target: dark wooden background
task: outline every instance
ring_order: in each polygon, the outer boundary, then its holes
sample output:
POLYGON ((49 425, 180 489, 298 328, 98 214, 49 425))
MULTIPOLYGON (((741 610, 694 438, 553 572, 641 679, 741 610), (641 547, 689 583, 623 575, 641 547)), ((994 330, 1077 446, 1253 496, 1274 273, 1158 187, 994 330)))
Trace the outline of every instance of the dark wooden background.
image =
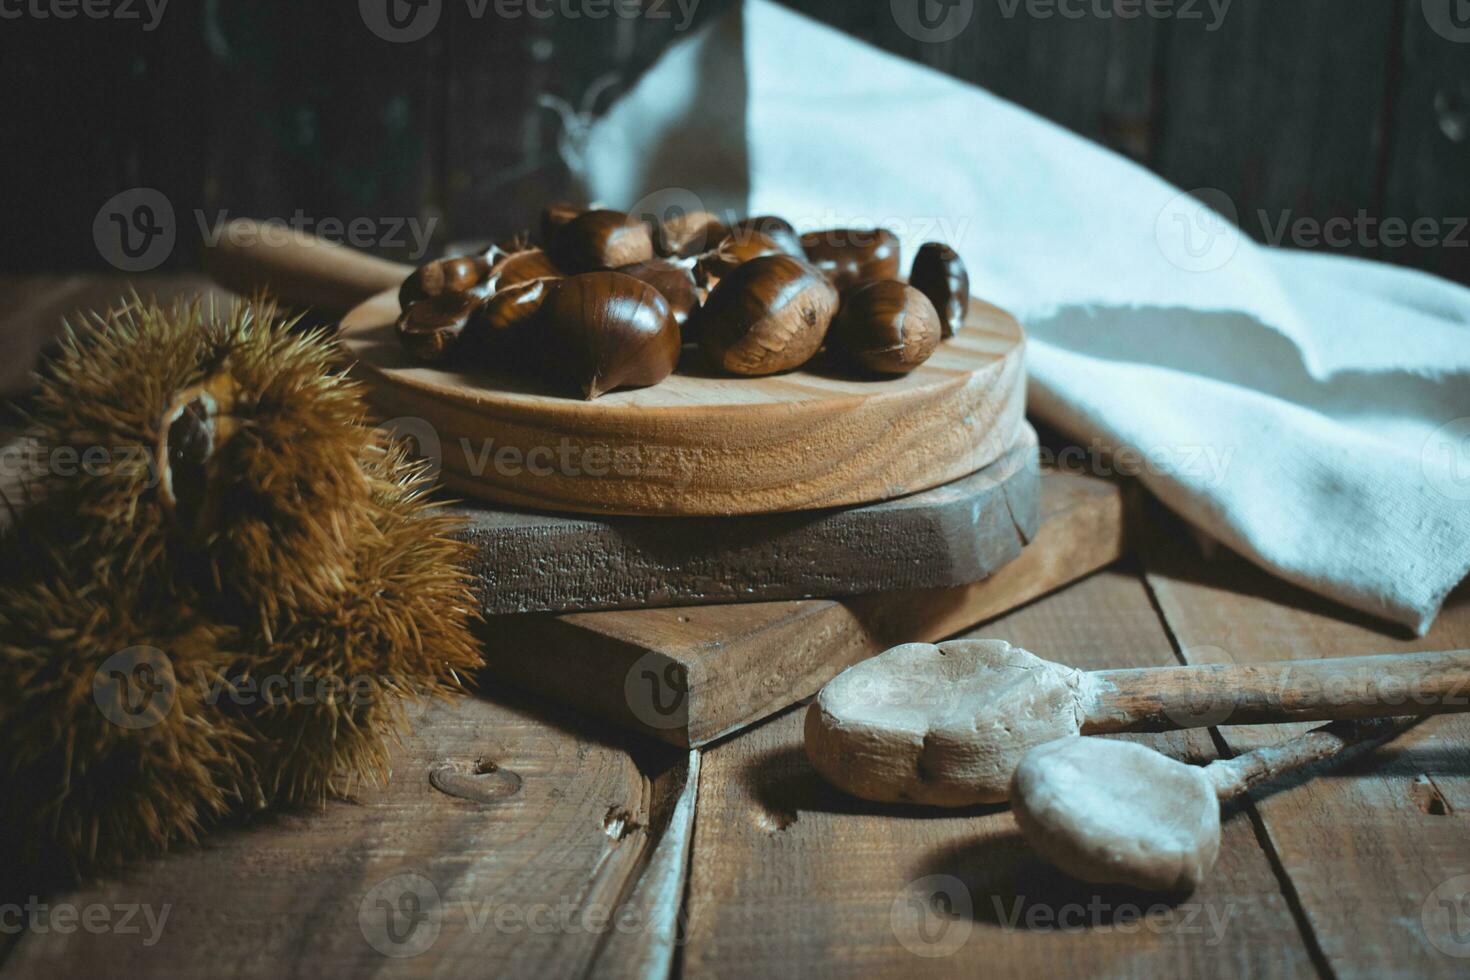
MULTIPOLYGON (((447 0, 441 25, 422 42, 392 45, 370 33, 352 0, 173 0, 155 32, 119 20, 0 19, 0 80, 5 81, 5 151, 0 157, 7 227, 5 271, 104 268, 91 234, 98 207, 121 189, 147 185, 165 192, 179 213, 180 243, 169 265, 185 268, 197 262, 196 210, 262 217, 438 218, 436 242, 511 230, 567 184, 555 145, 560 122, 537 98, 548 93, 578 105, 600 78, 612 80, 595 107, 600 110, 677 38, 673 20, 470 19, 464 0, 447 0)), ((886 0, 788 0, 790 5, 859 37, 983 86, 1139 160, 1185 188, 1217 188, 1232 198, 1248 231, 1260 238, 1264 219, 1429 218, 1447 236, 1470 208, 1470 48, 1433 31, 1425 5, 1456 3, 1470 22, 1467 0, 1234 0, 1217 31, 1202 0, 1203 19, 1037 18, 995 0, 977 0, 973 21, 955 40, 939 45, 918 43, 898 29, 886 0)), ((1470 232, 1461 231, 1456 243, 1389 248, 1358 236, 1338 251, 1365 254, 1470 281, 1470 232)), ((699 0, 696 25, 720 14, 729 0, 699 0)))

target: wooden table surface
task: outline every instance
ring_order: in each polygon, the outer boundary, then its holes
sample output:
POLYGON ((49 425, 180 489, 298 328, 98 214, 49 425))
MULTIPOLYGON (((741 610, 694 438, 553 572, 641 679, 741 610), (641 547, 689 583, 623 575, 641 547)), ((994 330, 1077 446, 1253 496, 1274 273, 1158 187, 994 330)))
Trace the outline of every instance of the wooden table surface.
MULTIPOLYGON (((1072 882, 1031 858, 1005 808, 944 812, 862 804, 823 785, 802 755, 800 709, 792 709, 699 752, 682 753, 505 690, 490 689, 454 705, 418 711, 389 785, 319 811, 271 813, 218 830, 203 846, 139 865, 118 878, 38 895, 0 894, 0 977, 67 976, 896 976, 1465 976, 1470 971, 1470 724, 1462 715, 1433 719, 1347 770, 1257 795, 1227 816, 1221 860, 1200 891, 1180 901, 1072 882), (469 787, 457 796, 431 785, 431 770, 458 773, 439 785, 469 787), (21 929, 27 903, 51 907, 21 929), (484 780, 505 791, 477 793, 484 780)), ((1470 589, 1455 593, 1430 636, 1414 640, 1284 585, 1230 556, 1208 559, 1174 521, 1153 510, 1126 560, 968 634, 1002 638, 1080 668, 1234 662, 1470 647, 1470 589)), ((28 325, 117 293, 118 281, 62 277, 0 281, 0 365, 13 369, 28 325)), ((1230 728, 1139 738, 1182 758, 1204 761, 1286 736, 1291 730, 1230 728)), ((166 293, 198 282, 174 279, 146 283, 166 293)))

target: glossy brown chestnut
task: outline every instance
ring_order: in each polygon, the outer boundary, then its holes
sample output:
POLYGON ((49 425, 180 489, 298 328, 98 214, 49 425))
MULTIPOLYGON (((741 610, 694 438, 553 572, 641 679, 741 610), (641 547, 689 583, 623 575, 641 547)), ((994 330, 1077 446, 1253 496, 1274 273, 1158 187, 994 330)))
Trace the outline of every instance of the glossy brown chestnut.
POLYGON ((652 236, 648 225, 621 212, 606 210, 586 211, 559 228, 551 242, 548 253, 557 266, 570 274, 608 270, 649 260, 654 256, 652 236))
POLYGON ((491 268, 492 256, 488 254, 454 257, 430 262, 418 268, 404 281, 399 292, 400 308, 405 311, 418 302, 454 296, 466 296, 484 281, 491 268))
POLYGON ((714 364, 733 373, 744 375, 767 375, 798 367, 810 359, 821 346, 838 305, 838 293, 822 274, 801 260, 782 254, 757 258, 739 266, 713 290, 693 322, 702 349, 714 364))
POLYGON ((801 235, 801 243, 810 262, 829 279, 840 292, 864 282, 880 280, 895 280, 899 278, 900 245, 896 236, 886 229, 867 230, 835 229, 801 235))
POLYGON ((725 225, 713 212, 697 211, 676 215, 654 225, 655 248, 658 256, 674 258, 689 258, 703 253, 712 248, 729 233, 725 225))
POLYGON ((729 236, 738 240, 755 233, 761 234, 775 242, 781 251, 796 258, 805 259, 806 255, 800 237, 789 222, 779 216, 767 215, 743 219, 730 227, 729 236))
POLYGON ((739 237, 732 235, 727 237, 713 250, 699 257, 695 267, 695 279, 700 286, 707 290, 714 288, 720 281, 744 263, 763 256, 786 254, 777 242, 764 234, 756 232, 747 232, 739 237))
POLYGON ((565 202, 555 202, 545 207, 541 213, 539 225, 539 242, 545 248, 551 243, 559 229, 589 209, 565 202))
POLYGON ((412 303, 399 318, 396 329, 401 342, 411 356, 422 363, 430 364, 443 361, 458 347, 480 302, 477 298, 456 295, 412 303))
POLYGON ((920 291, 902 282, 888 280, 862 284, 844 294, 841 309, 833 323, 828 339, 830 349, 869 371, 887 374, 906 374, 925 362, 936 350, 942 338, 941 322, 932 302, 920 291))
POLYGON ((926 295, 934 305, 940 316, 944 338, 948 338, 963 327, 969 306, 970 286, 967 268, 957 252, 946 244, 930 242, 923 245, 917 254, 910 275, 910 284, 926 295))
POLYGON ((619 387, 642 387, 658 384, 674 371, 681 347, 680 331, 665 297, 650 284, 617 272, 606 271, 579 275, 556 281, 541 308, 543 325, 553 341, 546 348, 545 369, 557 382, 576 386, 588 401, 619 387))
POLYGON ((693 311, 699 307, 700 299, 693 272, 685 265, 658 258, 621 268, 616 271, 652 285, 668 300, 675 320, 682 330, 693 311))

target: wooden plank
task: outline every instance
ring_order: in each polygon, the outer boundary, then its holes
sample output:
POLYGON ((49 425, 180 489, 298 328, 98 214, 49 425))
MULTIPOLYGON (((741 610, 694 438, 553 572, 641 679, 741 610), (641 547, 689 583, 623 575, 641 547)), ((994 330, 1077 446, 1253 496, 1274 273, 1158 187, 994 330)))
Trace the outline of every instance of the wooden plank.
POLYGON ((1401 54, 1391 107, 1392 129, 1386 158, 1384 215, 1408 224, 1411 234, 1399 245, 1384 241, 1375 257, 1432 271, 1463 283, 1470 283, 1470 232, 1463 223, 1470 214, 1470 189, 1463 178, 1470 135, 1470 30, 1449 17, 1458 6, 1447 1, 1401 4, 1401 54), (1417 233, 1414 222, 1426 222, 1417 233))
MULTIPOLYGON (((359 248, 406 261, 423 259, 422 236, 406 225, 409 218, 421 223, 417 231, 436 233, 444 201, 436 196, 449 27, 446 16, 419 41, 387 41, 368 24, 369 4, 301 4, 286 0, 212 5, 206 31, 191 45, 208 51, 211 118, 206 144, 208 183, 195 203, 211 227, 223 216, 281 220, 359 248)), ((199 234, 194 214, 182 215, 197 241, 199 234)), ((398 7, 426 17, 427 6, 398 7)))
MULTIPOLYGON (((1285 220, 1284 245, 1327 248, 1351 254, 1367 253, 1372 247, 1350 226, 1334 226, 1341 243, 1321 241, 1325 221, 1356 218, 1358 211, 1377 212, 1378 177, 1396 5, 1374 0, 1300 0, 1289 4, 1233 3, 1213 30, 1214 17, 1170 20, 1164 37, 1161 70, 1164 91, 1158 143, 1150 164, 1169 180, 1188 190, 1209 189, 1230 198, 1244 230, 1256 239, 1271 241, 1285 220), (1294 234, 1291 227, 1304 219, 1308 237, 1294 234)), ((1212 206, 1219 202, 1214 194, 1204 195, 1212 206)))
MULTIPOLYGON (((1463 941, 1470 885, 1470 865, 1470 717, 1446 716, 1431 719, 1347 771, 1260 800, 1257 806, 1265 832, 1332 975, 1345 978, 1463 976, 1470 945, 1463 941), (1461 930, 1459 945, 1454 945, 1451 927, 1461 930), (1461 959, 1446 953, 1436 942, 1454 949, 1461 959), (1460 922, 1445 918, 1454 908, 1460 922), (1446 881, 1449 892, 1435 892, 1446 881)), ((1273 579, 1233 556, 1205 562, 1184 545, 1160 540, 1146 546, 1148 581, 1186 662, 1251 662, 1459 648, 1470 646, 1470 590, 1462 589, 1451 600, 1431 633, 1416 640, 1387 635, 1381 626, 1273 579)), ((1227 727, 1219 731, 1235 753, 1286 737, 1302 726, 1267 726, 1254 729, 1227 727)))
POLYGON ((1040 495, 1036 437, 1028 426, 1017 446, 990 467, 946 485, 892 501, 830 511, 723 518, 596 518, 470 506, 453 509, 466 521, 465 537, 476 549, 470 565, 483 615, 677 606, 866 594, 903 589, 954 587, 984 579, 1015 559, 1038 528, 1040 495))
MULTIPOLYGON (((108 269, 94 236, 94 222, 105 202, 122 191, 143 187, 155 190, 171 203, 180 232, 193 225, 190 214, 205 180, 202 132, 210 118, 199 90, 206 63, 203 4, 108 4, 101 18, 93 14, 98 5, 28 5, 8 9, 4 24, 6 54, 0 61, 0 83, 6 91, 35 93, 8 106, 6 128, 17 147, 24 138, 27 150, 0 155, 0 185, 13 190, 7 195, 6 220, 28 230, 5 250, 7 271, 108 269)), ((181 237, 171 254, 148 255, 175 269, 187 265, 191 250, 181 237)))
POLYGON ((497 617, 484 626, 489 670, 494 676, 610 721, 681 746, 699 746, 770 715, 811 694, 843 668, 905 640, 943 638, 1030 601, 1115 561, 1124 552, 1124 495, 1118 484, 1096 478, 1051 472, 1043 475, 1040 531, 1020 557, 983 582, 953 588, 891 593, 840 600, 811 600, 669 609, 497 617))
MULTIPOLYGON (((1178 905, 1159 905, 1157 897, 1070 881, 1031 858, 1008 811, 997 808, 951 811, 879 806, 848 798, 822 783, 804 758, 800 711, 787 714, 705 752, 689 892, 684 971, 691 976, 1054 976, 1311 976, 1315 972, 1275 876, 1244 815, 1226 821, 1221 862, 1200 891, 1178 905), (1129 914, 1154 906, 1140 922, 1129 914)), ((978 630, 977 635, 1005 639, 1083 668, 1173 664, 1171 648, 1136 573, 1108 571, 978 630)), ((1134 737, 1176 755, 1202 762, 1213 757, 1213 746, 1206 732, 1134 737)))
POLYGON ((988 89, 1062 125, 1136 159, 1146 158, 1152 144, 1155 114, 1154 73, 1162 22, 1152 17, 1098 16, 1093 5, 1072 5, 1067 15, 1060 4, 1047 6, 1045 15, 1032 16, 1026 1, 931 5, 931 11, 949 10, 953 26, 933 36, 908 34, 888 4, 831 3, 826 0, 794 0, 789 6, 891 52, 902 55, 988 89))
MULTIPOLYGON (((0 970, 0 976, 251 977, 405 975, 575 976, 633 971, 659 951, 670 957, 676 909, 665 898, 687 853, 689 806, 684 757, 663 751, 632 756, 600 732, 530 703, 473 698, 416 712, 416 731, 395 755, 392 783, 316 812, 262 814, 215 833, 204 847, 140 865, 118 880, 38 896, 52 907, 135 906, 166 916, 152 945, 145 915, 142 934, 98 933, 27 929, 0 970), (425 919, 409 921, 414 901, 425 919)), ((4 896, 33 894, 23 883, 11 881, 4 896)))

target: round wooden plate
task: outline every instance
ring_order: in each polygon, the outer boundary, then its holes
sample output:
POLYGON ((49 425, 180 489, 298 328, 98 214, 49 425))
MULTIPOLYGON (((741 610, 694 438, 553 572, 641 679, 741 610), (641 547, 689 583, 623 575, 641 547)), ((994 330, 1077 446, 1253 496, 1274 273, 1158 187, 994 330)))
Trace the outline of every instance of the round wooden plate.
POLYGON ((516 506, 565 511, 668 516, 772 513, 874 502, 924 490, 968 475, 998 459, 1018 438, 1024 413, 1024 333, 1014 318, 993 306, 973 301, 966 327, 914 373, 897 379, 863 379, 816 362, 801 371, 761 379, 717 375, 688 347, 677 374, 651 388, 613 392, 590 403, 551 392, 537 381, 483 371, 469 364, 453 369, 418 366, 405 355, 393 331, 399 309, 395 290, 382 293, 353 310, 342 320, 341 337, 358 375, 367 383, 374 408, 393 428, 418 440, 421 452, 441 460, 443 482, 457 494, 516 506))

